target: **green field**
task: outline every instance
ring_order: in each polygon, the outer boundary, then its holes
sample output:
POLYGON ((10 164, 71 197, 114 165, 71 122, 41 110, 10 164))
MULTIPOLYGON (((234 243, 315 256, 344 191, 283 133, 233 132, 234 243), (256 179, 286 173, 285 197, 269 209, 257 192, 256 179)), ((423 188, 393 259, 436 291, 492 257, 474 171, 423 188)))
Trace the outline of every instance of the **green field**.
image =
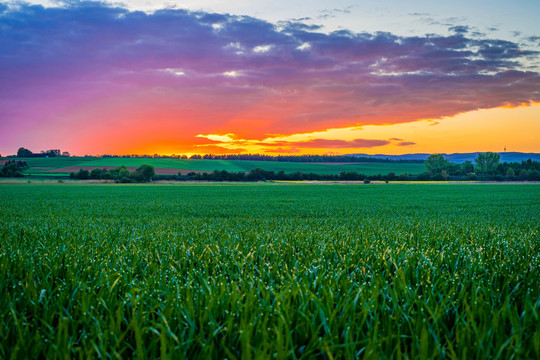
POLYGON ((57 169, 72 166, 91 166, 95 167, 112 166, 120 166, 137 167, 144 164, 148 164, 158 168, 171 168, 186 169, 203 171, 224 170, 231 172, 246 172, 256 168, 262 168, 266 170, 278 172, 282 170, 288 173, 296 172, 326 174, 338 174, 344 171, 355 171, 368 175, 385 175, 392 171, 398 175, 402 173, 417 174, 425 171, 424 165, 420 163, 363 163, 341 164, 295 163, 267 161, 221 160, 180 159, 164 158, 74 158, 35 158, 25 159, 31 168, 24 173, 35 174, 51 173, 50 169, 35 169, 40 167, 57 169))
POLYGON ((418 358, 485 359, 540 358, 540 185, 297 185, 265 184, 222 185, 165 185, 5 184, 0 188, 0 358, 230 358, 324 358, 418 358))
MULTIPOLYGON (((81 163, 88 161, 94 160, 95 158, 66 157, 65 157, 54 157, 50 158, 23 158, 22 160, 26 161, 27 164, 31 167, 44 167, 57 168, 73 166, 77 165, 77 166, 81 163)), ((12 160, 19 160, 18 158, 12 160)))

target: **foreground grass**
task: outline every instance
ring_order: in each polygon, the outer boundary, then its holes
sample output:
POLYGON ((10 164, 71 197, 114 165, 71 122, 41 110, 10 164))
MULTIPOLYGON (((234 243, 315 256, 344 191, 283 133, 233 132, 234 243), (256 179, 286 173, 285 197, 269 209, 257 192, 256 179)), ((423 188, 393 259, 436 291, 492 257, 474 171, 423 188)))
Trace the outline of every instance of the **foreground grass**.
POLYGON ((374 186, 230 185, 132 186, 113 185, 0 185, 0 358, 210 358, 438 358, 540 358, 540 313, 539 246, 540 186, 499 185, 390 185, 374 186))

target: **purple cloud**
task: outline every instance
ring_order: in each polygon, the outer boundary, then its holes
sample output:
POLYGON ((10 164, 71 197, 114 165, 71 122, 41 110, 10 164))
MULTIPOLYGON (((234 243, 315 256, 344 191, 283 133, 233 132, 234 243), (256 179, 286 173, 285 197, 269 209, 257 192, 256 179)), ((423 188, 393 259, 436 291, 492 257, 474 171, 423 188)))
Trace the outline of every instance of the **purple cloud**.
MULTIPOLYGON (((24 5, 11 8, 0 5, 0 117, 3 127, 1 142, 21 138, 25 131, 47 134, 47 129, 62 129, 68 135, 81 130, 97 134, 107 128, 120 128, 154 119, 152 125, 194 136, 201 133, 232 132, 246 138, 260 138, 268 133, 289 134, 362 124, 397 123, 450 116, 472 110, 540 101, 540 74, 525 70, 526 61, 539 55, 537 51, 521 50, 517 43, 495 39, 475 39, 466 37, 468 26, 455 26, 451 36, 402 37, 383 32, 371 34, 342 30, 327 34, 314 27, 297 22, 282 23, 279 27, 265 21, 251 17, 167 9, 151 13, 135 12, 94 2, 83 2, 59 8, 24 5)), ((340 143, 320 139, 310 143, 322 147, 372 147, 368 140, 340 143)))
POLYGON ((403 141, 396 144, 398 146, 404 146, 402 147, 416 145, 416 143, 415 142, 407 141, 403 141))

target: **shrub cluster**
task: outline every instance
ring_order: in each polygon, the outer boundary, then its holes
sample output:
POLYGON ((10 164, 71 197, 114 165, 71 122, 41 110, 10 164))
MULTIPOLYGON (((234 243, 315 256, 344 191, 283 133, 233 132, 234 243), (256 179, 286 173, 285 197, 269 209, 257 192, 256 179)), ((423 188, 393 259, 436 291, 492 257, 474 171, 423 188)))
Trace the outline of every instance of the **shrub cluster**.
POLYGON ((85 169, 80 169, 78 173, 70 172, 70 178, 75 179, 84 179, 107 180, 113 180, 118 183, 147 182, 149 182, 153 180, 155 176, 155 170, 153 166, 149 165, 142 165, 133 172, 132 172, 125 166, 121 166, 110 170, 97 168, 90 171, 85 169))
POLYGON ((432 173, 426 172, 415 175, 404 173, 397 175, 392 172, 385 174, 368 175, 354 171, 346 171, 339 174, 323 174, 295 172, 291 173, 268 171, 260 168, 256 168, 248 172, 229 172, 225 170, 215 170, 212 172, 191 172, 186 175, 181 175, 157 176, 156 178, 162 180, 186 180, 228 182, 243 182, 273 180, 282 181, 362 181, 367 184, 373 181, 444 181, 449 180, 458 181, 471 180, 494 181, 540 181, 540 172, 537 170, 522 170, 516 175, 510 175, 502 176, 498 174, 482 174, 478 175, 472 172, 466 174, 454 172, 450 174, 444 170, 438 173, 432 173))
POLYGON ((22 177, 24 176, 22 172, 24 170, 28 169, 29 167, 26 162, 27 161, 18 161, 8 160, 5 164, 0 171, 0 177, 22 177))
POLYGON ((225 170, 215 170, 212 172, 205 172, 199 173, 195 172, 191 172, 184 176, 179 173, 177 179, 182 180, 223 181, 239 182, 240 181, 252 181, 279 180, 283 181, 322 180, 332 181, 343 180, 378 180, 382 179, 382 175, 369 176, 353 171, 349 171, 338 174, 328 174, 306 173, 299 172, 287 173, 283 171, 276 172, 265 170, 261 168, 257 168, 247 172, 229 172, 225 170))

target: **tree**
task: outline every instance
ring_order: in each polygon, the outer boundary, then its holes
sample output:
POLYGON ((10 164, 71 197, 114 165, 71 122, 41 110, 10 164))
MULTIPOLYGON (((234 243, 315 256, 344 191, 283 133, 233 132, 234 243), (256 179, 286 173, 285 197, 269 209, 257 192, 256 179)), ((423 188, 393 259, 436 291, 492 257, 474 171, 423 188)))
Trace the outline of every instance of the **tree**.
POLYGON ((449 163, 447 161, 442 154, 433 154, 428 157, 428 158, 424 163, 425 166, 428 173, 435 174, 439 173, 447 167, 449 163))
POLYGON ((24 176, 22 172, 23 170, 28 168, 28 167, 25 162, 21 161, 7 161, 0 171, 0 177, 22 177, 24 176))
POLYGON ((105 172, 106 174, 106 170, 98 168, 95 168, 91 170, 89 176, 90 179, 100 179, 105 172))
POLYGON ((23 147, 22 147, 18 149, 17 153, 17 157, 31 157, 33 153, 33 152, 23 147))
POLYGON ((513 178, 515 176, 515 172, 512 167, 509 167, 506 173, 506 177, 511 178, 513 178))
POLYGON ((474 166, 471 161, 468 160, 461 164, 461 167, 463 174, 469 174, 474 172, 474 166))
POLYGON ((247 176, 249 180, 254 181, 258 181, 265 180, 265 171, 261 168, 255 168, 250 171, 247 176))
POLYGON ((500 162, 500 155, 496 153, 490 152, 484 153, 479 153, 477 158, 475 161, 479 169, 480 173, 487 174, 494 172, 500 162))
POLYGON ((129 178, 131 175, 131 174, 128 168, 124 165, 122 165, 115 170, 117 170, 119 179, 125 178, 129 178))
POLYGON ((144 164, 135 170, 134 177, 137 181, 144 182, 150 182, 155 176, 155 170, 153 166, 144 164))
POLYGON ((75 178, 78 179, 89 179, 89 174, 90 174, 89 170, 84 169, 80 169, 78 173, 75 174, 75 178))
POLYGON ((444 181, 448 180, 449 176, 448 172, 446 170, 442 170, 441 172, 441 176, 444 181))
POLYGON ((46 156, 51 157, 56 157, 61 155, 61 151, 58 149, 50 149, 46 151, 45 152, 46 156))

